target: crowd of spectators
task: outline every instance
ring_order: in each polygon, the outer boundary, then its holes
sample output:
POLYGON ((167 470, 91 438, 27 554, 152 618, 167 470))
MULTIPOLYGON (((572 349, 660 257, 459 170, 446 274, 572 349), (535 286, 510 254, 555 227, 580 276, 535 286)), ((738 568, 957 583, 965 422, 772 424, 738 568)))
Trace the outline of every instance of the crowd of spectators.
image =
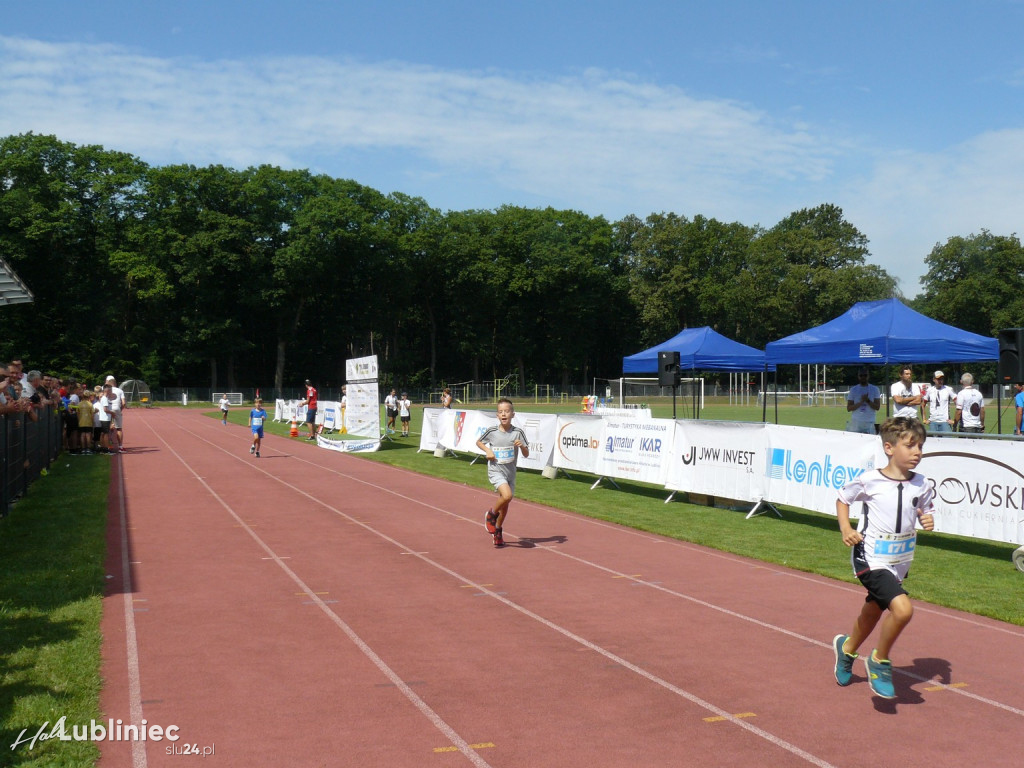
POLYGON ((92 387, 72 379, 65 381, 36 370, 24 371, 22 361, 14 360, 8 363, 0 363, 0 415, 26 415, 31 421, 38 421, 44 409, 54 409, 61 420, 63 448, 71 454, 114 453, 121 452, 123 431, 122 412, 125 405, 125 396, 113 376, 107 376, 104 384, 92 387))

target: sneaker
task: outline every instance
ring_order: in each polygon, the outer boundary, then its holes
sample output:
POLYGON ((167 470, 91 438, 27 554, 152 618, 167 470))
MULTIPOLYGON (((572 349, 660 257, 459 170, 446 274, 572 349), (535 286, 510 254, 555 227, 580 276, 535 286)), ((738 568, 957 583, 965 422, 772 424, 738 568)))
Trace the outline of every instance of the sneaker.
POLYGON ((260 457, 260 452, 258 451, 255 452, 255 457, 258 458, 260 457))
POLYGON ((250 447, 250 453, 251 455, 255 453, 255 447, 256 446, 252 445, 250 447))
POLYGON ((840 634, 835 637, 833 641, 833 646, 835 657, 835 666, 834 673, 836 681, 840 686, 845 686, 849 685, 852 679, 852 671, 854 662, 858 655, 846 653, 843 649, 844 643, 848 639, 848 635, 840 634))
POLYGON ((498 527, 493 535, 493 540, 494 546, 499 548, 505 545, 502 535, 502 530, 498 527))
POLYGON ((492 534, 496 533, 496 526, 497 516, 492 510, 488 510, 485 516, 485 527, 488 532, 492 534))
POLYGON ((873 693, 881 698, 890 699, 896 698, 892 680, 892 666, 891 661, 880 661, 874 658, 874 651, 865 658, 865 663, 869 684, 873 693))

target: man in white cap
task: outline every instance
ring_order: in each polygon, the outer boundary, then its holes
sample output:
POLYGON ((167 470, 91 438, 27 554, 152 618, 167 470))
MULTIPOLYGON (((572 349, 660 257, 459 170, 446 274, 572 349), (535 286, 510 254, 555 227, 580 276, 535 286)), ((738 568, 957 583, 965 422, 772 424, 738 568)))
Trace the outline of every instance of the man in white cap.
POLYGON ((945 385, 944 371, 936 370, 933 376, 933 386, 929 388, 926 396, 928 405, 928 417, 924 422, 932 433, 952 432, 952 427, 949 416, 949 407, 954 398, 953 389, 945 385))
POLYGON ((971 373, 964 373, 961 377, 962 390, 956 395, 956 421, 960 423, 960 431, 967 433, 984 433, 985 409, 984 400, 979 390, 974 387, 974 379, 971 373))
POLYGON ((105 380, 105 384, 110 384, 113 401, 111 407, 114 424, 118 437, 118 443, 123 451, 124 444, 123 439, 123 410, 125 406, 125 394, 123 390, 117 386, 116 380, 114 376, 108 375, 105 380))

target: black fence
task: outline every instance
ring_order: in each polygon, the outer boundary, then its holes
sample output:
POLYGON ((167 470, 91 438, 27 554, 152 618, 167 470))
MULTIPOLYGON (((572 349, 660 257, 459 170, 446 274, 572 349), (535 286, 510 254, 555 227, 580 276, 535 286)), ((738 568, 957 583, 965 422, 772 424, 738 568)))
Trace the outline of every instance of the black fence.
POLYGON ((13 502, 26 493, 29 485, 55 461, 62 449, 62 420, 56 408, 47 408, 35 412, 39 420, 34 420, 26 414, 0 415, 0 463, 4 480, 0 489, 0 518, 7 515, 13 502))

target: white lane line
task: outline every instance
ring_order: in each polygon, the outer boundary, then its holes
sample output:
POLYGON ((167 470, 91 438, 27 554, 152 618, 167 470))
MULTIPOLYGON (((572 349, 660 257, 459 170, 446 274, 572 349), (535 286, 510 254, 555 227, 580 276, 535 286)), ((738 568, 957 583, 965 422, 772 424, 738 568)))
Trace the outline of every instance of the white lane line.
MULTIPOLYGON (((124 467, 122 458, 119 454, 116 458, 117 480, 119 491, 119 513, 122 584, 122 602, 125 619, 126 651, 126 659, 128 674, 129 712, 132 724, 143 730, 143 710, 141 694, 141 680, 139 662, 139 651, 134 616, 135 611, 129 554, 128 533, 126 505, 126 490, 124 480, 124 467)), ((135 738, 132 742, 132 764, 134 768, 147 768, 146 742, 135 738)))

